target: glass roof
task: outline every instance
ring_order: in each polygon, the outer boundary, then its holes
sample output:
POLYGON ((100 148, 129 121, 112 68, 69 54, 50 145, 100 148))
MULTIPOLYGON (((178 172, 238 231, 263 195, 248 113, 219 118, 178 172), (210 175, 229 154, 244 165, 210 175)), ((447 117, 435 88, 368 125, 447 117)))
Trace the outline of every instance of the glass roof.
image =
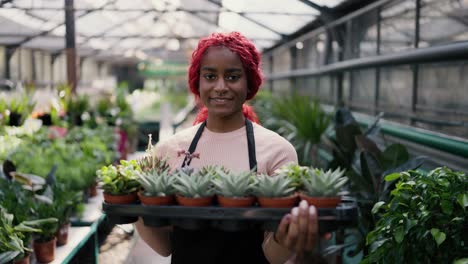
MULTIPOLYGON (((193 49, 199 38, 214 32, 239 31, 252 40, 260 50, 270 47, 283 38, 316 19, 320 12, 315 7, 333 7, 345 0, 343 0, 220 0, 80 0, 74 2, 75 16, 76 44, 80 55, 128 57, 136 56, 140 59, 175 52, 185 53, 193 49)), ((0 9, 0 45, 19 45, 31 48, 41 49, 51 52, 59 52, 65 48, 64 0, 11 0, 5 2, 0 9)))

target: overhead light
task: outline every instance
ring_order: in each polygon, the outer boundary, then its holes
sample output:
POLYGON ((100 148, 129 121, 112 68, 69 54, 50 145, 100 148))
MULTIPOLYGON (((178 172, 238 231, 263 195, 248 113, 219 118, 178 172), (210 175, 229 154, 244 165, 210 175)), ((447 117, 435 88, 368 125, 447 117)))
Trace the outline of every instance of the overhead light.
POLYGON ((166 48, 169 50, 174 51, 178 51, 180 48, 180 43, 178 39, 169 39, 166 44, 166 48))
POLYGON ((296 43, 296 48, 300 50, 303 49, 304 45, 303 46, 303 42, 300 41, 296 43))

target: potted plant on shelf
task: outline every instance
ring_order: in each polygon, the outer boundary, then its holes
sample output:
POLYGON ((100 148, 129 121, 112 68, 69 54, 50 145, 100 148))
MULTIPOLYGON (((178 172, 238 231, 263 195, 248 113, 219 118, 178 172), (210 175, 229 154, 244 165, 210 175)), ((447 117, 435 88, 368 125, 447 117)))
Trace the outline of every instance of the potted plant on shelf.
POLYGON ((56 233, 58 229, 58 219, 56 219, 57 213, 56 209, 54 205, 44 201, 38 201, 36 204, 34 209, 37 219, 42 219, 55 218, 57 221, 42 223, 40 226, 42 232, 37 234, 33 242, 33 246, 35 255, 38 262, 43 263, 47 263, 51 262, 55 259, 56 237, 56 233))
POLYGON ((313 168, 308 168, 309 175, 303 179, 303 190, 299 195, 302 200, 306 200, 309 204, 313 204, 316 208, 325 208, 336 207, 341 201, 340 193, 344 185, 348 182, 348 178, 344 175, 345 171, 338 168, 332 171, 331 169, 325 171, 321 169, 313 168))
POLYGON ((217 176, 213 181, 215 188, 215 192, 217 196, 218 203, 223 207, 249 207, 255 202, 255 198, 252 194, 252 185, 253 187, 252 173, 249 171, 237 173, 230 171, 226 171, 218 168, 216 172, 217 176))
POLYGON ((282 174, 272 175, 272 176, 265 174, 260 174, 255 177, 255 183, 253 187, 253 192, 257 197, 259 203, 261 207, 274 208, 288 208, 293 207, 297 200, 297 195, 294 194, 295 188, 291 187, 292 181, 291 179, 282 174))
POLYGON ((80 204, 82 199, 82 193, 72 191, 66 188, 64 184, 57 183, 52 186, 53 196, 53 202, 55 209, 57 213, 58 223, 59 227, 56 233, 57 242, 57 246, 61 246, 66 244, 68 240, 68 233, 70 226, 70 218, 72 214, 80 204))
POLYGON ((176 190, 176 200, 180 205, 187 206, 207 206, 211 205, 214 195, 214 190, 212 181, 213 177, 213 174, 193 173, 192 171, 184 169, 180 169, 175 173, 176 181, 174 187, 176 190))
POLYGON ((370 247, 370 254, 360 263, 467 263, 467 243, 468 225, 467 221, 468 193, 468 178, 465 172, 457 172, 447 168, 437 168, 427 173, 416 171, 409 171, 387 175, 384 180, 388 182, 397 180, 396 189, 392 191, 389 202, 380 201, 373 206, 372 213, 376 215, 378 220, 374 230, 367 235, 367 243, 370 247))
POLYGON ((29 221, 24 221, 17 225, 14 225, 14 220, 15 218, 13 214, 9 214, 6 209, 0 206, 0 263, 7 263, 12 261, 16 264, 29 264, 29 255, 32 251, 24 242, 29 233, 33 233, 42 232, 42 230, 37 227, 43 224, 56 222, 58 219, 53 218, 29 221))
POLYGON ((127 204, 135 202, 138 198, 136 193, 140 185, 136 178, 136 172, 140 172, 141 170, 135 160, 128 161, 124 160, 120 160, 120 165, 115 166, 111 165, 104 167, 97 171, 97 174, 102 183, 102 188, 104 191, 104 198, 105 202, 115 204, 127 204))

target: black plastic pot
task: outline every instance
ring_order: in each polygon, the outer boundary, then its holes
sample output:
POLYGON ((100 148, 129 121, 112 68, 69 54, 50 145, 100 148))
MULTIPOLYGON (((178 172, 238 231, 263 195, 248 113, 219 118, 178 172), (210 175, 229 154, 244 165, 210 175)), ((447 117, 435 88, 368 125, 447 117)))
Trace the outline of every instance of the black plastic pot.
POLYGON ((22 114, 14 112, 11 112, 9 116, 9 121, 8 125, 11 126, 21 126, 21 124, 22 114))

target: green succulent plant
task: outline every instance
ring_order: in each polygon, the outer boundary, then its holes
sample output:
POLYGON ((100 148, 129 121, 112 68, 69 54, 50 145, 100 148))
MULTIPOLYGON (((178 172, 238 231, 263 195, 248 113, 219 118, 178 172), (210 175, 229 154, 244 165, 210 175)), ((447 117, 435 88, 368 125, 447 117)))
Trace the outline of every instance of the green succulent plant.
POLYGON ((161 197, 171 195, 175 193, 174 185, 177 179, 174 175, 169 173, 168 169, 161 171, 157 169, 152 170, 139 172, 136 173, 137 177, 137 180, 141 185, 143 189, 143 195, 148 196, 156 196, 161 197))
POLYGON ((213 180, 213 183, 215 187, 215 192, 220 195, 227 197, 244 197, 248 196, 252 194, 252 188, 253 184, 252 177, 252 173, 249 171, 237 173, 230 171, 225 171, 219 168, 216 172, 218 177, 213 180))
POLYGON ((152 135, 150 134, 147 136, 149 137, 147 149, 145 150, 146 154, 146 155, 141 158, 137 160, 137 164, 138 164, 142 171, 146 172, 148 171, 152 171, 156 170, 157 172, 161 172, 169 169, 170 167, 166 159, 162 159, 158 157, 154 151, 154 147, 152 144, 152 135))
POLYGON ((297 189, 301 189, 303 185, 303 179, 307 177, 309 169, 307 166, 301 166, 297 164, 293 163, 289 163, 287 164, 282 166, 276 170, 275 169, 275 174, 283 174, 292 180, 291 188, 292 187, 293 187, 297 189))
POLYGON ((176 182, 174 186, 177 193, 185 197, 192 198, 197 198, 210 196, 214 194, 214 190, 212 180, 213 178, 211 174, 204 175, 196 173, 189 173, 185 170, 178 170, 176 174, 176 182))
POLYGON ((140 186, 139 182, 136 179, 136 172, 142 172, 135 160, 128 161, 124 160, 120 160, 121 164, 117 166, 110 165, 102 167, 101 169, 96 172, 99 178, 103 184, 102 187, 106 193, 113 195, 117 195, 128 194, 137 191, 140 186))
POLYGON ((280 174, 270 176, 266 174, 260 174, 255 177, 255 183, 253 187, 253 192, 257 197, 276 198, 281 197, 285 197, 291 195, 295 191, 295 187, 291 187, 292 180, 284 175, 280 174))
POLYGON ((310 196, 326 197, 337 196, 340 192, 343 186, 348 182, 348 177, 344 176, 345 170, 338 168, 332 171, 331 169, 325 171, 321 169, 315 169, 311 168, 309 171, 309 176, 303 179, 304 193, 310 196))

